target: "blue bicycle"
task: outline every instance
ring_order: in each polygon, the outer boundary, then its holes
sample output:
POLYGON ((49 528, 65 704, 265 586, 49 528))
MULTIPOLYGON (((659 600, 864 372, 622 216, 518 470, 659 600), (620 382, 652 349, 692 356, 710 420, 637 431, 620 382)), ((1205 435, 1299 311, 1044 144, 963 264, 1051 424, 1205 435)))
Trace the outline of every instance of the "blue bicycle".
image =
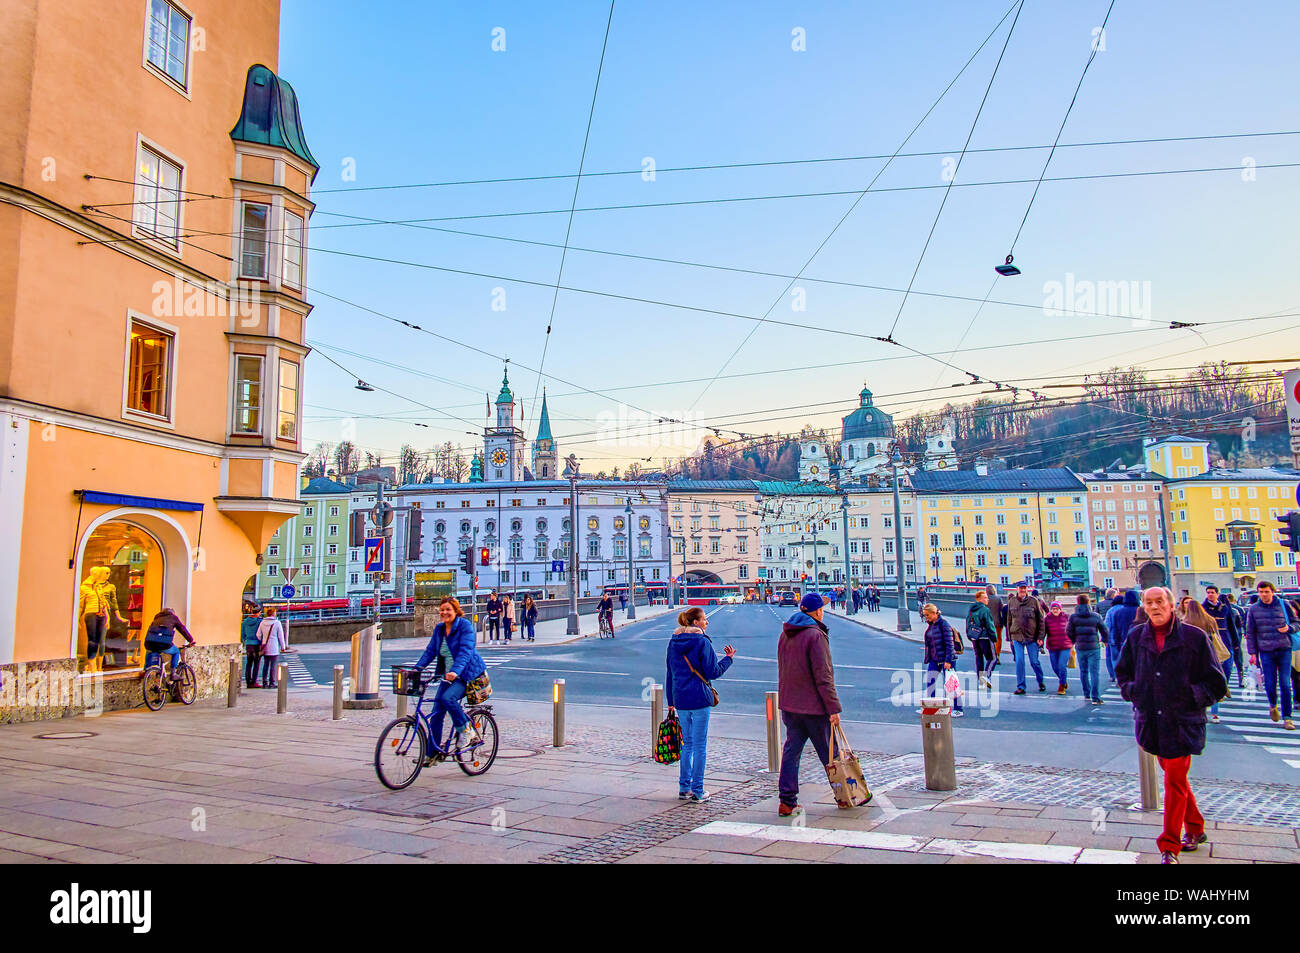
POLYGON ((426 675, 415 666, 393 665, 393 693, 417 698, 414 714, 395 719, 386 726, 377 742, 374 759, 378 779, 390 790, 400 790, 410 786, 423 768, 452 758, 468 776, 483 775, 495 761, 499 744, 498 728, 490 705, 473 703, 473 698, 467 694, 466 712, 480 739, 464 749, 455 743, 455 726, 449 723, 446 736, 439 745, 432 740, 432 700, 425 706, 425 694, 430 685, 442 679, 436 674, 426 675))

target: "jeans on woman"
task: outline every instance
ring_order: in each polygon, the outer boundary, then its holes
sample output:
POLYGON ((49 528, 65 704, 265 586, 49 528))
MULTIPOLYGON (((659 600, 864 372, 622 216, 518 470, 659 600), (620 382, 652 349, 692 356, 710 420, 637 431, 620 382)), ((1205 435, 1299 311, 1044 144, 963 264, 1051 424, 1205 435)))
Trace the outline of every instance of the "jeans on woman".
POLYGON ((683 736, 679 780, 679 793, 689 793, 701 797, 704 792, 703 784, 707 754, 707 736, 711 707, 690 710, 677 709, 683 736))
POLYGON ((262 685, 265 688, 277 687, 277 668, 279 659, 278 654, 274 655, 269 655, 263 654, 262 685))
POLYGON ((1051 667, 1059 681, 1060 687, 1065 688, 1068 684, 1068 661, 1070 653, 1070 648, 1058 650, 1049 650, 1049 655, 1051 667))
POLYGON ((244 676, 247 687, 252 688, 256 686, 261 656, 261 644, 245 644, 246 658, 244 676))
POLYGON ((528 641, 535 641, 535 623, 531 622, 526 623, 528 641))
POLYGON ((1078 667, 1084 695, 1093 701, 1100 701, 1100 665, 1101 647, 1093 649, 1076 650, 1078 667))
POLYGON ((431 729, 433 737, 430 739, 433 745, 440 747, 442 742, 444 715, 449 713, 453 724, 457 729, 462 728, 470 722, 460 703, 467 693, 464 679, 458 678, 450 682, 444 680, 439 683, 430 714, 431 729))
POLYGON ((1260 651, 1257 656, 1264 674, 1265 686, 1270 708, 1277 707, 1279 703, 1279 681, 1281 688, 1281 697, 1282 717, 1287 720, 1291 720, 1293 709, 1293 696, 1291 662, 1292 649, 1287 648, 1268 651, 1260 651))

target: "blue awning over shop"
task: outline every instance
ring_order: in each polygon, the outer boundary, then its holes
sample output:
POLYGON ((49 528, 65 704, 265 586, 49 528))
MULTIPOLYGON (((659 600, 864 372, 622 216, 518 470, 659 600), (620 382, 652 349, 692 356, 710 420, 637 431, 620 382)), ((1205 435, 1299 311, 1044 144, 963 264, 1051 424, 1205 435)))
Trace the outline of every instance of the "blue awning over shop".
POLYGON ((85 502, 99 504, 122 506, 130 506, 139 508, 182 511, 201 511, 205 508, 203 503, 190 502, 86 490, 73 491, 85 502))

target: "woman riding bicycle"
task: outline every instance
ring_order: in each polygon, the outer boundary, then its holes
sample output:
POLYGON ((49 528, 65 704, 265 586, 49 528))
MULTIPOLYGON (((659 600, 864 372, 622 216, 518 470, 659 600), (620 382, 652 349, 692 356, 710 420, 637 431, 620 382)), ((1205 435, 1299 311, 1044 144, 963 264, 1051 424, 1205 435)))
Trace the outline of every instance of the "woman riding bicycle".
POLYGON ((441 655, 444 639, 451 658, 448 670, 439 684, 430 715, 432 732, 431 743, 436 747, 438 738, 442 737, 444 713, 449 713, 456 730, 455 744, 463 749, 481 741, 460 704, 466 693, 466 685, 486 672, 486 665, 476 649, 476 637, 473 626, 465 617, 458 600, 452 597, 442 597, 439 608, 440 623, 435 626, 429 643, 415 666, 422 670, 441 655))

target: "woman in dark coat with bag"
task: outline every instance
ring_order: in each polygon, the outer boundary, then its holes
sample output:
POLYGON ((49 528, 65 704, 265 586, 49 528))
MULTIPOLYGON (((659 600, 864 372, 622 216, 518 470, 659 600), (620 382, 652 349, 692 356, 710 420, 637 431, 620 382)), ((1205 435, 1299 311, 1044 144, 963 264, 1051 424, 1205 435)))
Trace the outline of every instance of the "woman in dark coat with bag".
POLYGON ((730 668, 736 651, 730 644, 724 647, 724 658, 719 660, 707 635, 708 618, 703 608, 696 605, 678 615, 679 627, 675 630, 667 648, 665 688, 668 711, 680 716, 682 735, 682 750, 679 780, 679 799, 701 803, 711 796, 703 787, 707 750, 708 723, 712 707, 718 703, 717 696, 708 681, 721 677, 730 668))
POLYGON ((1133 705, 1136 741, 1143 750, 1157 757, 1165 776, 1164 830, 1157 840, 1164 864, 1175 864, 1181 850, 1195 851, 1205 841, 1204 822, 1188 782, 1191 756, 1203 753, 1206 739, 1206 708, 1223 698, 1228 688, 1206 632, 1175 617, 1172 593, 1163 587, 1151 587, 1143 593, 1144 622, 1131 628, 1116 666, 1116 677, 1123 697, 1133 705))
MULTIPOLYGON (((922 613, 928 624, 924 637, 924 660, 927 665, 927 672, 936 673, 941 685, 946 678, 947 670, 956 669, 958 637, 950 624, 942 616, 938 608, 928 603, 922 606, 922 613)), ((953 706, 952 717, 962 717, 964 714, 959 696, 953 696, 953 706)), ((929 697, 937 697, 934 692, 934 676, 927 674, 926 689, 929 697)))

